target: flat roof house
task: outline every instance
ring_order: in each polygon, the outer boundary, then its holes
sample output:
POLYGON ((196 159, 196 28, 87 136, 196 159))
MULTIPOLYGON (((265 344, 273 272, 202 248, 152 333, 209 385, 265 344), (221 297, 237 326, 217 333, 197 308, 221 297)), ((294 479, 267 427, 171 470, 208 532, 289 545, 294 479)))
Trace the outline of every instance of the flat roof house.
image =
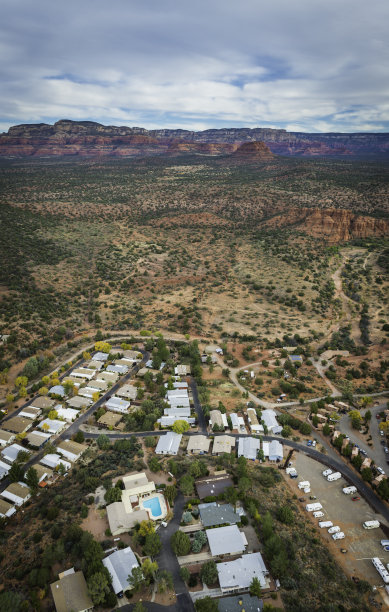
POLYGON ((90 388, 95 389, 95 391, 102 392, 107 390, 108 388, 108 382, 104 380, 92 380, 88 382, 89 389, 90 388))
POLYGON ((226 453, 231 453, 231 449, 235 447, 235 438, 231 436, 225 435, 221 435, 219 436, 215 436, 213 444, 212 455, 218 455, 226 453))
POLYGON ((41 409, 33 406, 28 406, 24 408, 19 412, 19 416, 24 417, 35 420, 38 416, 39 417, 42 411, 41 409))
POLYGON ((212 557, 218 557, 226 555, 232 556, 240 554, 244 552, 248 544, 245 534, 239 531, 239 528, 235 525, 226 526, 212 529, 207 529, 206 533, 212 557))
POLYGON ((119 376, 119 374, 115 372, 104 371, 102 372, 98 372, 95 379, 100 380, 108 382, 106 383, 110 383, 114 384, 118 380, 119 376))
POLYGON ((75 369, 71 372, 72 377, 80 378, 88 380, 90 380, 95 377, 96 373, 96 370, 88 368, 81 367, 76 369, 75 369))
POLYGON ((169 404, 170 408, 177 408, 179 407, 190 408, 190 401, 188 396, 175 397, 173 396, 166 400, 169 404))
POLYGON ((186 407, 186 408, 182 407, 179 407, 175 408, 165 408, 164 411, 164 415, 167 416, 175 416, 180 418, 183 417, 190 417, 191 412, 190 407, 186 407))
POLYGON ((16 511, 15 507, 6 501, 1 499, 0 500, 0 518, 8 518, 13 515, 16 511))
POLYGON ((247 593, 242 593, 238 596, 224 597, 218 600, 218 612, 236 612, 240 610, 242 612, 262 612, 263 608, 263 601, 256 596, 252 596, 247 593))
POLYGON ((109 355, 110 354, 99 351, 93 355, 93 360, 105 362, 108 358, 109 355))
POLYGON ((71 467, 71 463, 65 460, 59 455, 55 453, 51 454, 48 454, 43 457, 40 461, 40 463, 52 469, 58 468, 57 467, 61 464, 63 465, 66 471, 68 471, 71 467))
POLYGON ((9 472, 11 467, 9 464, 4 462, 0 460, 0 480, 1 480, 8 475, 9 472))
POLYGON ((283 458, 283 446, 278 440, 274 440, 270 442, 262 442, 262 448, 265 457, 269 459, 269 461, 281 461, 283 458))
POLYGON ((164 435, 160 435, 158 442, 155 452, 157 454, 173 455, 177 455, 182 438, 182 434, 178 434, 174 432, 168 432, 164 435))
POLYGON ((78 391, 78 396, 80 396, 89 399, 89 400, 93 400, 93 395, 98 392, 98 390, 92 387, 88 386, 84 387, 80 387, 78 391))
POLYGON ((40 448, 44 446, 48 441, 51 437, 51 434, 38 431, 39 430, 35 430, 33 431, 28 433, 26 437, 27 440, 29 444, 30 445, 36 448, 40 448))
POLYGON ((282 427, 278 422, 276 418, 276 413, 271 409, 267 409, 262 411, 262 420, 266 426, 269 432, 271 432, 275 434, 279 433, 282 431, 282 427))
POLYGON ((107 372, 112 372, 120 374, 126 374, 128 371, 128 366, 123 365, 119 365, 113 364, 115 365, 108 365, 106 369, 107 372))
POLYGON ((23 505, 31 496, 28 486, 24 483, 20 482, 13 482, 1 493, 2 497, 3 497, 19 506, 23 505))
POLYGON ((75 396, 69 399, 68 399, 66 403, 72 408, 79 410, 92 404, 92 400, 86 397, 75 396))
POLYGON ((23 417, 15 416, 4 422, 3 423, 3 427, 7 430, 16 434, 24 433, 25 432, 32 427, 31 419, 27 419, 23 417))
POLYGON ((31 407, 36 407, 40 409, 49 409, 53 407, 55 403, 53 399, 43 396, 38 396, 32 400, 31 407))
POLYGON ((204 527, 211 527, 219 525, 226 525, 224 524, 234 525, 240 522, 241 518, 234 510, 232 504, 224 504, 220 505, 215 502, 210 502, 212 503, 200 504, 199 507, 201 521, 204 527))
POLYGON ((224 492, 228 488, 234 486, 231 477, 227 473, 223 472, 215 475, 206 477, 196 480, 195 484, 199 499, 203 499, 209 496, 216 496, 224 492))
POLYGON ((211 410, 209 414, 209 424, 212 429, 215 424, 219 427, 226 428, 228 425, 226 415, 221 413, 220 410, 211 410), (223 418, 224 415, 224 420, 223 418))
POLYGON ((227 593, 237 591, 248 590, 254 577, 258 578, 262 588, 268 587, 268 581, 264 578, 269 574, 263 561, 262 554, 258 553, 245 554, 241 557, 232 561, 217 563, 217 568, 220 587, 223 593, 227 593))
POLYGON ((38 481, 41 482, 45 480, 48 480, 52 478, 54 473, 51 469, 38 463, 30 466, 36 470, 38 478, 38 481))
POLYGON ((238 433, 246 433, 246 430, 244 421, 243 417, 238 416, 236 413, 232 413, 228 416, 230 416, 232 426, 232 430, 236 431, 238 433))
POLYGON ((73 422, 78 416, 78 410, 77 410, 70 408, 65 408, 61 406, 60 407, 56 407, 57 416, 69 423, 73 422))
POLYGON ((73 569, 62 573, 60 579, 50 585, 51 591, 55 606, 57 612, 87 612, 93 609, 93 604, 90 598, 86 582, 82 571, 75 572, 73 569))
POLYGON ((75 442, 71 440, 66 440, 58 444, 56 448, 57 452, 64 456, 67 459, 72 462, 77 461, 86 450, 87 450, 88 446, 75 442))
POLYGON ((15 440, 16 436, 14 433, 9 432, 0 429, 0 446, 5 446, 8 444, 10 444, 15 440))
POLYGON ((207 437, 203 435, 198 435, 194 436, 190 436, 187 447, 187 452, 191 454, 203 454, 208 453, 211 441, 207 437))
POLYGON ((121 398, 123 398, 129 400, 135 400, 137 396, 137 391, 138 391, 137 387, 134 386, 130 384, 125 384, 120 388, 116 391, 116 395, 121 398))
POLYGON ((249 437, 243 438, 238 438, 238 457, 242 456, 250 460, 256 460, 258 456, 258 452, 260 449, 260 440, 255 438, 249 437))
POLYGON ((180 420, 185 421, 190 425, 194 425, 196 421, 197 420, 193 417, 188 417, 178 416, 180 415, 175 416, 169 415, 171 416, 163 416, 156 420, 160 424, 161 428, 165 428, 173 426, 176 421, 180 420))
POLYGON ((61 431, 67 426, 66 422, 54 419, 50 419, 48 418, 41 421, 38 426, 39 428, 48 433, 50 433, 54 435, 59 433, 61 431))
POLYGON ((191 372, 191 370, 190 365, 182 364, 180 364, 175 367, 175 375, 178 376, 185 376, 190 374, 191 372))
POLYGON ((4 449, 0 453, 4 460, 11 464, 15 462, 18 456, 19 452, 23 451, 24 452, 30 453, 32 451, 29 451, 24 447, 16 443, 9 446, 4 449))
POLYGON ((118 397, 114 396, 112 396, 105 404, 106 408, 111 411, 123 414, 127 414, 130 406, 130 402, 124 400, 118 397))
POLYGON ((155 491, 155 483, 149 480, 144 472, 127 475, 122 478, 125 489, 122 492, 122 500, 111 504, 107 506, 107 516, 111 532, 115 536, 125 532, 132 528, 138 522, 149 519, 148 512, 140 507, 140 501, 155 491))
POLYGON ((103 368, 103 362, 96 360, 91 359, 86 365, 87 368, 89 369, 93 369, 99 371, 103 368))
POLYGON ((263 433, 264 429, 262 425, 262 424, 259 423, 255 409, 251 408, 247 408, 247 416, 250 428, 252 433, 263 433))
POLYGON ((118 424, 122 419, 122 415, 108 411, 102 415, 98 420, 98 424, 104 426, 108 428, 116 428, 118 424))
POLYGON ((63 386, 61 385, 55 385, 49 389, 49 394, 53 395, 57 395, 61 397, 65 397, 66 394, 63 386))
POLYGON ((109 572, 112 578, 112 588, 116 595, 132 588, 131 587, 128 582, 128 577, 131 573, 133 568, 140 566, 137 559, 130 546, 128 547, 114 552, 102 560, 103 564, 109 572))

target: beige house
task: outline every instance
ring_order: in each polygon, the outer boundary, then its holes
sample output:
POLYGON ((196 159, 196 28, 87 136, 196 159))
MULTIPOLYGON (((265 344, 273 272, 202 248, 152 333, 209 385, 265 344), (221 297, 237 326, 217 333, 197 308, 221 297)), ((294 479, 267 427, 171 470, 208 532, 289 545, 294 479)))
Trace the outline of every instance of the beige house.
POLYGON ((32 423, 31 419, 26 418, 17 416, 15 416, 3 423, 5 429, 16 434, 20 434, 25 432, 32 427, 33 423, 32 423))
POLYGON ((86 582, 82 571, 75 572, 73 567, 72 569, 59 574, 60 579, 50 585, 55 607, 57 612, 86 612, 93 609, 93 604, 90 598, 86 582))
POLYGON ((225 435, 215 436, 212 452, 213 455, 219 455, 225 453, 231 453, 231 449, 235 447, 235 438, 231 436, 225 435))
POLYGON ((121 420, 122 419, 122 415, 120 414, 114 413, 108 410, 107 412, 100 417, 97 421, 99 425, 102 425, 108 428, 116 428, 118 424, 121 420))
POLYGON ((198 435, 194 436, 190 436, 187 447, 187 452, 190 454, 201 454, 208 453, 211 441, 207 437, 203 435, 198 435))
POLYGON ((54 406, 55 402, 55 401, 47 397, 41 396, 37 396, 39 397, 34 398, 31 404, 31 406, 36 407, 40 409, 50 409, 54 406))
POLYGON ((115 502, 107 506, 107 516, 111 532, 115 536, 125 532, 132 528, 138 522, 150 519, 146 510, 142 509, 140 503, 143 498, 146 498, 155 491, 155 486, 154 482, 148 480, 145 473, 134 473, 122 478, 125 488, 122 492, 122 500, 119 502, 115 502))
POLYGON ((123 398, 129 400, 135 400, 137 396, 138 389, 134 386, 129 384, 125 384, 120 388, 116 391, 115 395, 121 398, 123 398))
POLYGON ((4 430, 0 430, 0 446, 5 446, 8 444, 12 444, 17 436, 14 433, 8 432, 4 430))

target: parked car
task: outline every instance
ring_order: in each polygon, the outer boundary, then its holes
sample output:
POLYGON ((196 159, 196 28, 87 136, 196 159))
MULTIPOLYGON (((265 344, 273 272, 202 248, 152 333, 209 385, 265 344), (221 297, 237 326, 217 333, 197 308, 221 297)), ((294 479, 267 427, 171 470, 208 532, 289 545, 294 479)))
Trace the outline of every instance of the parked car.
POLYGON ((352 501, 356 501, 361 499, 360 498, 359 496, 354 496, 353 498, 352 496, 352 501))
POLYGON ((381 474, 385 474, 384 469, 378 466, 376 467, 378 468, 376 468, 379 473, 381 474))
POLYGON ((306 500, 304 499, 306 498, 303 497, 299 498, 300 503, 301 502, 304 502, 306 500))
POLYGON ((360 453, 364 455, 365 456, 367 456, 367 452, 363 449, 360 449, 360 453))
POLYGON ((318 498, 314 495, 311 495, 309 499, 311 500, 315 500, 318 498))
POLYGON ((381 445, 385 446, 386 442, 385 440, 381 440, 380 443, 381 445))
POLYGON ((347 549, 343 549, 345 548, 341 549, 341 553, 345 554, 346 552, 347 554, 347 549))
POLYGON ((383 438, 384 434, 384 433, 381 429, 380 431, 380 434, 383 438))
POLYGON ((389 451, 388 447, 384 447, 384 451, 385 453, 389 453, 389 451))

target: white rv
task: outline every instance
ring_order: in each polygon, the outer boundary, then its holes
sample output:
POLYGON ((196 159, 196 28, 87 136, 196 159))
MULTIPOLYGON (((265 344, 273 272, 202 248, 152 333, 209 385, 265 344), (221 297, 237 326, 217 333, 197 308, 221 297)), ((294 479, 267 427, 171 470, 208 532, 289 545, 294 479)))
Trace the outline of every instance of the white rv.
POLYGON ((314 503, 310 504, 307 504, 305 508, 307 510, 305 511, 311 512, 315 511, 322 510, 322 505, 319 503, 314 503))
POLYGON ((301 489, 309 488, 310 486, 310 482, 308 481, 300 481, 298 484, 298 488, 301 489))
POLYGON ((331 469, 327 469, 323 471, 322 474, 324 477, 328 477, 331 473, 332 475, 332 471, 331 469))
POLYGON ((333 534, 337 533, 341 531, 339 526, 334 526, 330 528, 329 527, 328 532, 329 534, 333 534))
POLYGON ((327 481, 329 481, 329 482, 337 480, 341 478, 342 476, 340 472, 336 472, 329 474, 327 477, 327 481))
POLYGON ((362 526, 366 529, 372 529, 379 528, 380 526, 380 522, 377 520, 373 520, 369 521, 365 521, 362 526))
POLYGON ((354 486, 347 486, 349 487, 344 487, 342 490, 344 494, 348 495, 353 494, 357 492, 357 488, 354 486))
POLYGON ((317 511, 313 512, 313 514, 314 518, 322 518, 324 515, 325 514, 321 511, 317 511))
POLYGON ((329 528, 333 526, 333 523, 330 521, 320 521, 318 524, 320 528, 329 528))
POLYGON ((333 540, 338 540, 346 538, 344 532, 339 531, 339 532, 333 534, 332 536, 333 540))

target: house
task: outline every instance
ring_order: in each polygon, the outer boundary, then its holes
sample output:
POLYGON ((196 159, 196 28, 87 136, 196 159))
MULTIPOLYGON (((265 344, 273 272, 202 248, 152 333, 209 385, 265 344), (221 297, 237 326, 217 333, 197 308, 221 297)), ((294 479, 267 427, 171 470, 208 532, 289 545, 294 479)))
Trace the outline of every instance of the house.
POLYGON ((259 423, 255 409, 251 408, 248 408, 246 413, 251 432, 254 433, 263 433, 264 429, 262 425, 262 424, 259 423))
POLYGON ((93 404, 93 397, 96 393, 100 393, 99 392, 96 388, 90 387, 88 384, 88 386, 80 388, 78 391, 78 396, 89 399, 93 404))
POLYGON ((275 462, 283 460, 283 446, 278 440, 274 440, 270 442, 262 442, 262 448, 265 458, 267 458, 271 461, 275 461, 275 462))
POLYGON ((69 423, 73 422, 78 416, 78 410, 73 409, 69 408, 65 408, 61 406, 57 407, 56 408, 57 416, 61 419, 62 419, 69 423))
POLYGON ((224 429, 228 427, 228 423, 226 415, 221 413, 220 410, 211 410, 209 416, 209 424, 212 429, 215 425, 219 427, 224 429))
POLYGON ((201 454, 208 453, 211 441, 207 437, 203 435, 198 435, 194 436, 190 436, 187 447, 187 452, 191 454, 201 454))
POLYGON ((8 475, 9 472, 11 467, 9 464, 4 462, 0 460, 0 480, 1 480, 8 475))
POLYGON ((105 352, 98 351, 92 356, 93 358, 93 360, 105 362, 108 359, 109 355, 108 353, 103 353, 105 352))
POLYGON ((220 505, 215 502, 210 502, 212 503, 199 504, 198 509, 199 507, 201 521, 204 527, 212 527, 220 525, 234 525, 240 522, 241 518, 234 510, 232 504, 224 504, 220 505))
POLYGON ((109 410, 119 413, 123 414, 127 414, 130 406, 130 402, 124 400, 118 397, 114 396, 113 396, 106 402, 105 407, 109 410))
POLYGON ((5 431, 0 429, 0 446, 7 446, 5 445, 10 444, 15 440, 16 436, 16 435, 10 432, 5 431))
POLYGON ((22 505, 30 499, 31 495, 27 484, 20 482, 13 482, 0 494, 5 498, 16 504, 18 506, 22 505))
MULTIPOLYGON (((173 387, 173 389, 184 389, 188 390, 188 383, 184 381, 175 380, 175 381, 171 383, 173 387)), ((165 382, 167 383, 163 383, 166 389, 169 385, 169 383, 165 382)), ((176 378, 178 377, 174 377, 174 379, 176 378)))
POLYGON ((54 472, 51 469, 46 466, 41 465, 38 463, 31 466, 31 467, 36 470, 38 478, 38 482, 41 483, 42 481, 49 480, 53 477, 54 472))
POLYGON ((190 374, 191 373, 191 369, 190 365, 182 364, 180 364, 175 367, 175 375, 178 376, 186 376, 190 374))
POLYGON ((4 500, 0 499, 0 518, 8 518, 13 515, 16 511, 15 507, 9 503, 4 500))
POLYGON ((90 380, 95 377, 96 374, 96 370, 82 367, 74 369, 71 373, 72 377, 81 378, 81 379, 90 380))
POLYGON ((116 395, 121 398, 129 400, 135 400, 137 397, 138 388, 130 384, 125 384, 120 389, 116 391, 116 395))
POLYGON ((377 487, 380 483, 382 480, 386 480, 387 478, 388 477, 384 474, 379 474, 372 482, 373 485, 377 487))
POLYGON ((170 398, 166 400, 169 404, 170 408, 176 408, 181 407, 190 408, 190 401, 189 396, 183 396, 181 397, 170 397, 170 398))
POLYGON ((359 453, 359 448, 356 446, 355 445, 352 449, 351 455, 351 459, 358 455, 359 453))
POLYGON ((48 433, 50 433, 54 435, 59 433, 61 431, 67 426, 66 422, 54 419, 50 419, 48 418, 41 421, 38 426, 39 428, 48 433))
POLYGON ((199 499, 201 500, 209 496, 217 496, 225 491, 226 489, 234 486, 231 477, 224 471, 216 472, 213 476, 209 476, 196 480, 195 484, 199 499))
POLYGON ((159 437, 158 443, 155 449, 155 454, 177 455, 182 438, 182 434, 178 434, 170 431, 165 434, 159 437))
POLYGON ((92 404, 92 402, 89 398, 85 397, 81 397, 77 395, 67 400, 66 403, 72 408, 79 410, 88 406, 92 404))
POLYGON ((16 434, 20 434, 25 432, 33 426, 31 420, 23 417, 15 416, 4 422, 3 421, 3 425, 4 429, 16 434))
POLYGON ((28 433, 26 437, 27 440, 29 445, 34 447, 36 448, 40 448, 44 446, 48 441, 51 437, 51 434, 38 431, 39 430, 35 430, 33 431, 28 433))
POLYGON ((93 609, 93 604, 90 598, 87 585, 82 571, 75 572, 73 568, 70 570, 66 571, 59 575, 60 579, 50 585, 51 591, 55 606, 57 612, 86 612, 93 609))
POLYGON ((149 515, 142 505, 142 500, 147 498, 155 492, 155 483, 149 480, 144 472, 127 475, 123 477, 124 490, 122 492, 122 497, 121 501, 112 503, 106 507, 108 521, 111 533, 115 536, 125 532, 132 528, 135 524, 144 520, 149 520, 149 515))
POLYGON ((302 364, 302 357, 300 355, 296 355, 294 354, 289 356, 289 360, 293 363, 297 363, 302 364))
POLYGON ((108 382, 103 380, 92 380, 88 382, 88 387, 93 389, 98 392, 102 392, 107 390, 108 388, 108 382))
POLYGON ((43 396, 39 396, 35 398, 34 398, 31 403, 30 407, 35 407, 44 410, 46 410, 50 409, 54 406, 55 402, 50 398, 43 396))
POLYGON ((248 544, 245 534, 238 529, 237 525, 230 525, 206 530, 206 533, 212 557, 218 557, 226 555, 231 556, 241 554, 245 551, 248 544))
POLYGON ((190 425, 194 425, 196 421, 197 420, 193 417, 171 416, 163 416, 156 420, 160 425, 161 428, 164 428, 173 426, 176 421, 180 420, 185 421, 190 425))
POLYGON ((112 588, 116 595, 130 589, 131 588, 128 582, 128 577, 132 572, 133 568, 140 566, 137 559, 130 546, 128 547, 114 552, 102 560, 103 564, 109 572, 112 578, 112 588))
POLYGON ((23 451, 24 452, 31 453, 26 448, 20 445, 15 443, 10 446, 7 447, 3 450, 0 453, 5 460, 9 463, 11 463, 11 464, 15 462, 18 456, 19 452, 23 451))
POLYGON ((117 428, 117 426, 122 419, 122 415, 108 411, 102 415, 98 420, 97 423, 102 426, 111 429, 117 428))
POLYGON ((246 433, 246 430, 244 421, 243 417, 239 416, 235 413, 232 413, 228 416, 230 416, 231 422, 232 428, 231 426, 232 431, 236 431, 238 433, 246 433))
POLYGON ((134 362, 132 359, 122 358, 115 360, 115 364, 118 365, 123 365, 129 367, 127 368, 131 368, 133 366, 134 362))
POLYGON ((28 418, 34 420, 38 417, 39 417, 42 411, 40 408, 35 407, 31 406, 28 406, 24 408, 19 412, 19 416, 22 417, 28 418))
POLYGON ((217 563, 217 568, 220 587, 223 593, 228 593, 232 592, 248 590, 253 578, 257 577, 262 588, 268 588, 269 586, 267 577, 268 571, 264 563, 261 553, 257 553, 245 554, 240 558, 227 562, 217 563))
POLYGON ((269 433, 277 434, 282 431, 282 426, 278 422, 276 418, 276 413, 271 409, 267 409, 262 411, 262 420, 264 424, 265 424, 267 428, 269 433))
POLYGON ((137 362, 141 361, 143 357, 142 353, 138 350, 134 350, 128 349, 123 351, 123 357, 127 359, 134 361, 132 362, 137 362))
POLYGON ((167 416, 175 416, 178 418, 186 417, 190 417, 191 412, 190 407, 185 408, 179 407, 181 408, 168 408, 164 409, 164 415, 167 416))
POLYGON ((59 453, 67 459, 72 462, 77 461, 86 450, 87 450, 88 446, 75 442, 71 440, 66 440, 57 445, 56 449, 58 453, 59 453))
POLYGON ((213 445, 212 454, 214 455, 218 455, 226 453, 231 453, 231 449, 235 447, 235 438, 231 436, 225 435, 221 435, 219 436, 215 436, 213 445))
POLYGON ((106 369, 107 372, 114 372, 120 374, 120 375, 125 374, 128 372, 128 366, 120 365, 112 364, 114 365, 108 365, 106 369))
POLYGON ((54 385, 54 386, 50 388, 48 393, 51 395, 57 395, 55 396, 65 397, 66 394, 63 386, 61 385, 54 385))
POLYGON ((119 375, 119 374, 115 372, 110 372, 104 371, 102 372, 98 372, 96 376, 96 379, 106 381, 107 383, 111 383, 113 384, 118 381, 119 375))
POLYGON ((260 449, 260 440, 252 437, 246 437, 244 438, 238 438, 238 457, 244 456, 247 459, 255 461, 258 456, 258 452, 260 449))
POLYGON ((67 461, 63 459, 60 455, 54 453, 52 454, 48 454, 43 457, 40 461, 40 463, 52 469, 56 469, 58 467, 62 464, 66 471, 67 471, 71 468, 71 464, 67 461))
POLYGON ((92 360, 88 362, 85 366, 87 369, 92 369, 98 371, 100 371, 103 367, 104 366, 103 362, 97 360, 93 360, 92 358, 92 360))
POLYGON ((263 601, 256 596, 252 596, 248 593, 242 593, 236 596, 224 597, 218 600, 218 612, 235 612, 239 610, 246 612, 262 612, 263 608, 263 601))
POLYGON ((371 458, 367 457, 366 457, 362 463, 361 466, 361 470, 367 468, 371 467, 371 458))
POLYGON ((72 383, 74 388, 78 389, 82 384, 86 383, 86 378, 69 375, 65 377, 62 381, 64 383, 70 382, 72 383))

